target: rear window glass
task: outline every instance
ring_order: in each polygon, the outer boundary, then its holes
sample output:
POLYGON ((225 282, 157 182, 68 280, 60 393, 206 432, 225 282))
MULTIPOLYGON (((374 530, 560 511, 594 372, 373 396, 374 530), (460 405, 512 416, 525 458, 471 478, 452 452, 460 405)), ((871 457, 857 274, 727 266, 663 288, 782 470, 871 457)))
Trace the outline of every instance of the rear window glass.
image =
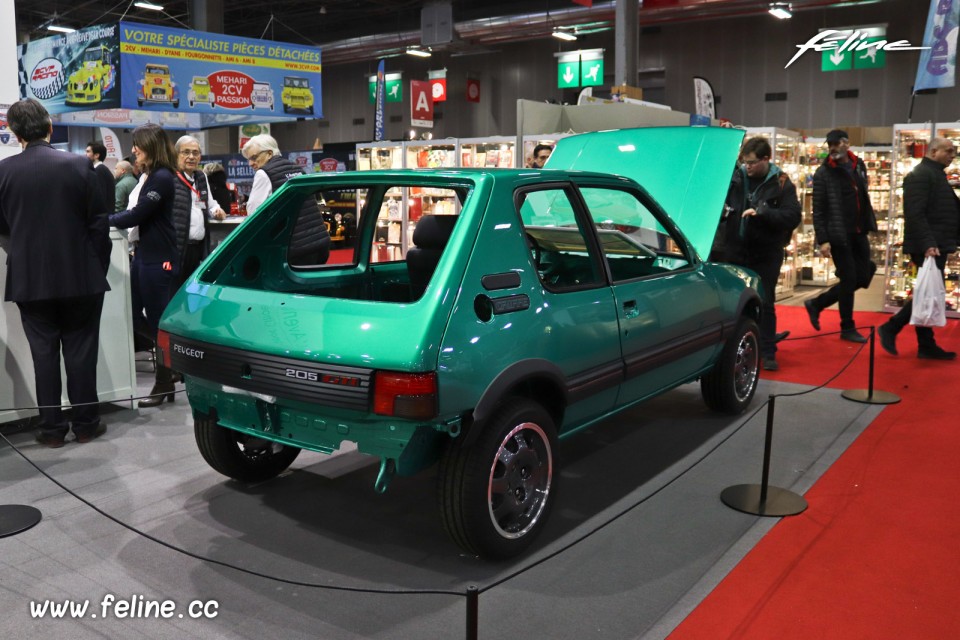
POLYGON ((428 185, 369 184, 325 188, 318 191, 290 190, 280 194, 228 238, 224 250, 198 274, 201 281, 239 287, 313 295, 388 302, 411 302, 421 298, 431 279, 470 192, 466 187, 444 188, 428 185))

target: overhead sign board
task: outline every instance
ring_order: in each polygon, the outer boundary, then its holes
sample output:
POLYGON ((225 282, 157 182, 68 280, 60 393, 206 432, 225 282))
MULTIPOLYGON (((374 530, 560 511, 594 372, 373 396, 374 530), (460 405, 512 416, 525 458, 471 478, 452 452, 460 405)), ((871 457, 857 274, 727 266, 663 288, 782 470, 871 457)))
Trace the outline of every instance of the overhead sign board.
POLYGON ((321 117, 321 53, 319 48, 121 21, 32 41, 17 46, 21 96, 39 99, 51 114, 120 110, 203 115, 203 121, 211 125, 247 121, 265 121, 304 116, 321 117))

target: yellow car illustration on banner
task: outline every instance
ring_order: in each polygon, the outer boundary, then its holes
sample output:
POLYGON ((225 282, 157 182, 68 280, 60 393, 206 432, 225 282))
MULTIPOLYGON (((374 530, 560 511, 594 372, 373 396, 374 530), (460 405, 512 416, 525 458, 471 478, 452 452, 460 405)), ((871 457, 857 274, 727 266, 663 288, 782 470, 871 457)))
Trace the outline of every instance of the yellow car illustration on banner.
POLYGON ((198 103, 207 103, 212 108, 216 106, 214 96, 211 90, 209 78, 201 76, 194 76, 192 80, 188 94, 188 103, 190 107, 194 107, 198 103))
POLYGON ((105 45, 99 44, 89 46, 84 52, 80 67, 70 75, 67 86, 66 104, 93 104, 101 102, 105 93, 113 87, 115 77, 114 68, 110 61, 109 49, 105 45))
POLYGON ((299 77, 288 76, 284 78, 284 84, 281 95, 284 114, 293 111, 305 112, 310 114, 314 114, 314 97, 309 87, 309 83, 308 79, 299 77))
POLYGON ((147 64, 144 71, 144 76, 140 81, 140 93, 137 98, 137 104, 141 107, 147 102, 171 104, 175 110, 179 105, 179 91, 173 79, 168 65, 158 64, 147 64))

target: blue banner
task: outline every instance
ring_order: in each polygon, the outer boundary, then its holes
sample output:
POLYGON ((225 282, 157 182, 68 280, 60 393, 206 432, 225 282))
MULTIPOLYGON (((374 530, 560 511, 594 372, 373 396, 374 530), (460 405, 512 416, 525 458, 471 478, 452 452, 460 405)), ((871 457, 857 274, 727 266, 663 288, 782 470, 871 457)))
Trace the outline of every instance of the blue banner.
POLYGON ((214 112, 257 114, 286 117, 306 116, 321 117, 321 51, 313 47, 127 22, 120 22, 119 26, 122 91, 122 106, 131 109, 192 112, 208 114, 214 112))
POLYGON ((71 33, 34 40, 18 46, 18 65, 20 97, 38 99, 51 114, 116 108, 121 105, 120 77, 120 53, 117 23, 84 28, 71 33))
POLYGON ((955 83, 957 37, 958 22, 960 24, 960 0, 931 0, 930 7, 922 45, 929 48, 922 51, 914 85, 914 92, 925 89, 953 87, 955 83))
POLYGON ((385 60, 381 59, 378 65, 378 69, 376 78, 375 99, 375 118, 374 141, 379 141, 383 140, 384 132, 384 112, 385 90, 385 60))

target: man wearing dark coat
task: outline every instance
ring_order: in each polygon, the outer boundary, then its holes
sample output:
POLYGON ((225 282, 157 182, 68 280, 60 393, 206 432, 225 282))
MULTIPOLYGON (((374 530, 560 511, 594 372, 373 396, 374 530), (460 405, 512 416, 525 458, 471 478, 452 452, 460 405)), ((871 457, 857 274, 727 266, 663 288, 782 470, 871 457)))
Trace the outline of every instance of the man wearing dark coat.
POLYGON ((16 302, 32 355, 41 425, 36 441, 48 447, 61 447, 71 426, 77 442, 86 443, 107 430, 100 422, 96 381, 100 318, 104 296, 109 287, 106 277, 111 247, 106 213, 112 204, 104 201, 95 170, 87 159, 53 149, 49 142, 53 127, 48 113, 38 101, 26 98, 10 106, 7 116, 8 125, 23 147, 22 153, 0 161, 0 235, 9 236, 7 245, 8 259, 4 300, 16 302), (61 348, 67 380, 67 394, 73 407, 69 424, 61 409, 61 348))
POLYGON ((762 365, 765 370, 778 370, 775 296, 776 288, 784 258, 784 247, 790 242, 793 231, 801 222, 801 207, 793 183, 779 167, 771 162, 772 150, 766 138, 757 136, 746 141, 741 150, 741 165, 735 170, 725 204, 724 214, 716 238, 711 259, 728 262, 752 269, 760 276, 763 298, 760 325, 760 345, 762 365))
POLYGON ((835 128, 826 135, 829 154, 813 176, 813 218, 816 242, 823 257, 833 259, 839 283, 804 304, 813 328, 820 331, 820 315, 823 309, 834 304, 838 304, 840 319, 841 339, 857 343, 867 343, 867 338, 857 330, 854 318, 854 302, 855 290, 869 287, 877 267, 871 259, 868 232, 877 231, 875 214, 868 193, 868 181, 864 162, 851 151, 847 132, 835 128))
MULTIPOLYGON (((952 141, 944 138, 934 138, 929 145, 927 154, 915 168, 905 177, 903 187, 904 217, 904 232, 903 251, 910 255, 911 261, 921 267, 926 257, 933 256, 942 277, 948 253, 956 251, 960 234, 960 201, 946 178, 945 169, 954 161, 957 151, 952 141)), ((883 349, 893 355, 897 355, 896 337, 900 330, 909 323, 912 313, 912 297, 891 319, 879 327, 878 332, 883 349)), ((922 359, 951 360, 956 359, 956 352, 946 351, 936 344, 932 327, 915 326, 918 344, 918 357, 922 359)))
MULTIPOLYGON (((104 164, 107 154, 106 146, 101 141, 92 141, 86 147, 85 154, 91 161, 97 176, 100 187, 103 192, 102 198, 108 203, 108 206, 112 206, 115 201, 115 187, 116 181, 113 173, 108 166, 104 164)), ((109 208, 103 213, 112 213, 113 209, 109 208)))

